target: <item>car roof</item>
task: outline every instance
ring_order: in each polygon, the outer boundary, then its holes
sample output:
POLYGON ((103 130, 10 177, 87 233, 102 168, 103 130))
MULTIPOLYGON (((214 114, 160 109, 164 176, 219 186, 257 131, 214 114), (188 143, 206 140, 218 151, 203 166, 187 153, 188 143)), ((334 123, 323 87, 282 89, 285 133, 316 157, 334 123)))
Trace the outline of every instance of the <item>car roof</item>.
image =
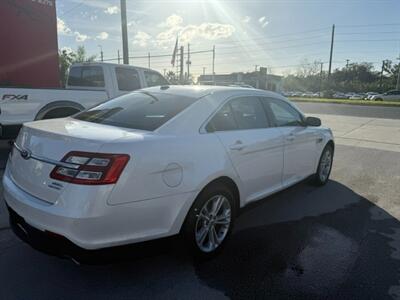
POLYGON ((282 95, 269 91, 261 90, 252 88, 248 88, 227 86, 196 85, 188 85, 184 86, 180 85, 167 85, 163 86, 158 86, 142 89, 144 91, 155 93, 162 93, 174 95, 178 95, 195 98, 201 98, 208 95, 213 94, 225 94, 228 96, 236 92, 241 93, 246 93, 252 91, 256 95, 283 98, 282 95))

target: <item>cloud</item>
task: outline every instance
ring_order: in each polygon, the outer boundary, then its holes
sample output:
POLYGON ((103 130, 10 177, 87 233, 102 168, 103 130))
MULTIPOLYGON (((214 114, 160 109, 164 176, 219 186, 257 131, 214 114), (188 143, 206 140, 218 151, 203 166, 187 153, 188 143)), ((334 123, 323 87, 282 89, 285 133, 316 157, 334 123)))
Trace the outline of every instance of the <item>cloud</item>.
POLYGON ((63 35, 69 35, 73 32, 71 30, 62 19, 58 18, 57 19, 57 30, 58 34, 63 35))
POLYGON ((181 16, 174 14, 170 16, 165 20, 165 21, 160 24, 159 23, 159 27, 174 27, 179 25, 183 23, 183 18, 181 16))
POLYGON ((96 15, 91 15, 90 18, 91 21, 97 20, 98 16, 96 15))
POLYGON ((147 46, 148 42, 152 39, 151 35, 147 34, 147 33, 142 31, 138 31, 134 37, 133 44, 137 44, 141 47, 143 47, 147 46))
POLYGON ((265 28, 269 23, 269 21, 267 21, 265 16, 263 16, 259 18, 258 21, 261 25, 262 28, 265 28))
POLYGON ((244 23, 249 23, 251 19, 250 16, 246 16, 240 21, 244 23))
POLYGON ((171 15, 163 22, 158 26, 166 28, 165 30, 159 33, 156 37, 155 43, 160 46, 172 45, 178 35, 181 42, 186 43, 198 38, 209 40, 215 40, 228 37, 232 35, 235 31, 235 26, 228 24, 215 23, 207 22, 196 25, 192 24, 188 25, 183 25, 183 18, 177 15, 171 15))
POLYGON ((100 32, 96 37, 97 39, 104 40, 108 39, 109 35, 107 32, 100 32))
POLYGON ((81 34, 80 32, 76 31, 74 33, 76 42, 83 42, 90 38, 89 36, 85 34, 81 34))
POLYGON ((111 15, 116 14, 120 11, 119 10, 118 6, 109 6, 111 7, 107 7, 104 11, 104 13, 111 15))

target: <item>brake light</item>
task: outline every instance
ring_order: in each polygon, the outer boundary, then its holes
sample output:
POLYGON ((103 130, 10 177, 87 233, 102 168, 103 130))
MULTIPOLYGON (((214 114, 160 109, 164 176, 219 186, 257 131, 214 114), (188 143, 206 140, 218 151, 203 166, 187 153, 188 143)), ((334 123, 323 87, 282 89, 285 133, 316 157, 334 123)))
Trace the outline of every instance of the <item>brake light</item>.
POLYGON ((126 154, 112 154, 83 152, 73 151, 66 154, 62 160, 62 162, 68 163, 76 167, 58 166, 55 167, 50 174, 51 178, 63 181, 77 184, 94 185, 112 184, 117 182, 122 172, 131 157, 126 154))

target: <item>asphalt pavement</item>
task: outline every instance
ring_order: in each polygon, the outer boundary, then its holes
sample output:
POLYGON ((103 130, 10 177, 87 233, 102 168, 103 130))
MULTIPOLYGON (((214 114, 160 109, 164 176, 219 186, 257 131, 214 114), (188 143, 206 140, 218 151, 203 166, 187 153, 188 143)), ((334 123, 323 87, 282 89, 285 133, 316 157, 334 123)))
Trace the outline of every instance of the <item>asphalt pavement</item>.
POLYGON ((223 252, 211 260, 203 261, 192 258, 185 250, 180 239, 175 237, 89 254, 80 266, 70 259, 50 256, 35 250, 15 237, 9 229, 0 230, 0 299, 107 299, 111 298, 122 299, 266 299, 400 299, 400 151, 384 144, 380 139, 382 126, 388 130, 398 130, 397 123, 389 120, 378 124, 375 118, 339 118, 324 112, 323 121, 330 122, 340 136, 336 149, 331 179, 326 186, 316 187, 305 181, 277 194, 246 207, 237 220, 234 233, 223 252), (373 130, 376 134, 365 136, 365 132, 373 130), (357 140, 361 138, 373 140, 363 143, 357 140))

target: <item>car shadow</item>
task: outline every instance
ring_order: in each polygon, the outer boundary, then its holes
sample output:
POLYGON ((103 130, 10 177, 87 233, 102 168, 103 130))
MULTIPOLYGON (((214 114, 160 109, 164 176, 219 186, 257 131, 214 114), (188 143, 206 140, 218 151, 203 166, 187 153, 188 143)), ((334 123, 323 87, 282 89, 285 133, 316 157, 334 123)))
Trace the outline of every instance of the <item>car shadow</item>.
MULTIPOLYGON (((47 279, 51 287, 48 296, 63 289, 66 295, 72 294, 65 286, 72 286, 81 293, 89 286, 96 286, 96 295, 123 295, 128 291, 144 297, 162 297, 166 293, 177 298, 186 298, 200 287, 232 299, 277 298, 324 299, 356 299, 361 298, 382 299, 400 296, 400 222, 384 210, 339 182, 329 181, 327 185, 317 188, 306 182, 302 182, 284 191, 247 206, 238 218, 232 235, 226 246, 220 254, 208 260, 194 259, 185 251, 181 239, 175 237, 106 250, 88 252, 80 261, 85 265, 75 266, 63 260, 51 259, 51 266, 43 266, 44 256, 29 260, 29 265, 24 264, 24 259, 16 252, 14 262, 17 268, 23 265, 25 271, 18 274, 18 281, 31 280, 29 276, 33 274, 44 277, 49 271, 53 278, 47 279), (61 273, 63 278, 62 283, 56 280, 61 273)), ((30 286, 19 292, 28 295, 38 287, 30 286)), ((10 274, 6 280, 12 289, 14 282, 10 274)))

